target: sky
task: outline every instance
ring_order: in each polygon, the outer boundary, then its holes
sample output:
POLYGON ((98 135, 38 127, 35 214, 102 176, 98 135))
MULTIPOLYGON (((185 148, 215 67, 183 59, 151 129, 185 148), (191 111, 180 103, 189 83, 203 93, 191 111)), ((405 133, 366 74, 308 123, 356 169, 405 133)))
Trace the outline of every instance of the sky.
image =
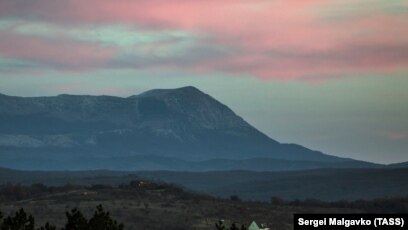
POLYGON ((174 88, 192 85, 211 95, 228 106, 251 124, 277 141, 298 144, 333 155, 381 163, 408 162, 408 1, 392 0, 202 0, 0 0, 0 93, 18 96, 50 96, 64 93, 79 94, 130 96, 153 88, 174 88))

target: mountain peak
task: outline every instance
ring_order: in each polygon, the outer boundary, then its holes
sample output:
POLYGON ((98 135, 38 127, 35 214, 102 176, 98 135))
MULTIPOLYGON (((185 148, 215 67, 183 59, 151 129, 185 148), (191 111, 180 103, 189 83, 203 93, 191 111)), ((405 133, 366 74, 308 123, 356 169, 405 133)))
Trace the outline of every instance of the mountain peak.
POLYGON ((207 95, 195 87, 191 86, 186 86, 184 87, 177 88, 171 89, 157 89, 149 90, 145 92, 138 95, 130 96, 133 97, 160 97, 172 94, 189 95, 207 95))
POLYGON ((199 89, 193 86, 183 86, 185 87, 181 87, 177 88, 171 90, 176 91, 181 91, 196 92, 200 92, 202 93, 199 89))
POLYGON ((184 123, 189 123, 193 126, 209 129, 227 129, 235 127, 250 127, 243 119, 238 116, 230 109, 209 95, 192 86, 187 86, 185 87, 170 89, 155 89, 147 91, 141 94, 130 97, 139 100, 139 108, 146 108, 143 106, 147 103, 150 105, 155 103, 155 108, 143 109, 141 111, 157 112, 161 107, 160 114, 166 113, 181 116, 184 123))

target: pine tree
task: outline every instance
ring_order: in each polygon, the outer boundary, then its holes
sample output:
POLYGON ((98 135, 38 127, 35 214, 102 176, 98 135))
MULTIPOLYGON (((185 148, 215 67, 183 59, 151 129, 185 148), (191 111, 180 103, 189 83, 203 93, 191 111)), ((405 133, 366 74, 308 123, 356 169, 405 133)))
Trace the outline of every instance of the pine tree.
POLYGON ((18 212, 17 211, 14 217, 10 216, 3 220, 1 226, 1 230, 35 230, 34 224, 35 225, 33 216, 30 215, 28 216, 22 207, 18 212))
POLYGON ((232 224, 230 228, 230 230, 239 230, 239 228, 235 225, 237 224, 233 223, 232 224))
POLYGON ((42 226, 36 230, 57 230, 56 226, 53 225, 47 222, 44 226, 42 226))
POLYGON ((75 208, 70 211, 72 212, 66 212, 67 222, 64 229, 62 230, 89 230, 88 223, 87 219, 83 216, 83 214, 77 209, 75 208))
POLYGON ((216 223, 215 224, 216 229, 219 230, 226 230, 226 228, 223 223, 223 221, 219 220, 221 221, 219 221, 216 223))
MULTIPOLYGON (((98 205, 94 214, 92 218, 88 221, 81 212, 77 208, 73 209, 69 212, 66 212, 67 221, 64 228, 61 230, 124 230, 124 225, 111 218, 109 212, 104 211, 102 205, 98 205)), ((35 225, 34 219, 32 215, 27 215, 23 209, 20 209, 14 216, 10 216, 4 219, 2 214, 0 211, 0 230, 35 230, 35 225)), ((56 226, 53 225, 47 222, 45 225, 38 228, 36 230, 57 230, 56 226)))
POLYGON ((124 228, 123 224, 118 224, 117 221, 112 219, 109 212, 105 212, 102 206, 103 205, 98 205, 95 212, 93 217, 89 220, 89 230, 123 230, 124 228))

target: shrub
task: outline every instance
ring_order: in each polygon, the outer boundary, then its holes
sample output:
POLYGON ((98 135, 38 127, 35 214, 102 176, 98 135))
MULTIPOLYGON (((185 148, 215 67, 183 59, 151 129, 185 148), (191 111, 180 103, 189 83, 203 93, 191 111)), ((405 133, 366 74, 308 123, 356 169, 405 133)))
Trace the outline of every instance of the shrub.
MULTIPOLYGON (((74 208, 70 212, 66 212, 67 221, 64 228, 61 230, 124 230, 124 225, 119 223, 115 220, 111 218, 109 212, 104 211, 102 205, 98 205, 94 214, 92 218, 88 221, 84 216, 78 209, 74 208)), ((0 211, 0 230, 35 230, 35 222, 33 216, 26 213, 24 209, 20 209, 14 216, 10 216, 2 220, 2 214, 0 211)), ((37 228, 37 230, 57 230, 56 226, 53 225, 47 222, 44 226, 37 228)))

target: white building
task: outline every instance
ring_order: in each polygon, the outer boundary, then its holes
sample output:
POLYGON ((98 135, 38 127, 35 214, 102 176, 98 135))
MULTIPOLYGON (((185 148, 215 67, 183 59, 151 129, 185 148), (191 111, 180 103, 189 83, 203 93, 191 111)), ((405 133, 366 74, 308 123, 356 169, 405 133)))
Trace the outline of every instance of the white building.
POLYGON ((271 229, 262 224, 261 223, 261 227, 259 227, 257 223, 254 221, 249 225, 248 230, 271 230, 271 229))

